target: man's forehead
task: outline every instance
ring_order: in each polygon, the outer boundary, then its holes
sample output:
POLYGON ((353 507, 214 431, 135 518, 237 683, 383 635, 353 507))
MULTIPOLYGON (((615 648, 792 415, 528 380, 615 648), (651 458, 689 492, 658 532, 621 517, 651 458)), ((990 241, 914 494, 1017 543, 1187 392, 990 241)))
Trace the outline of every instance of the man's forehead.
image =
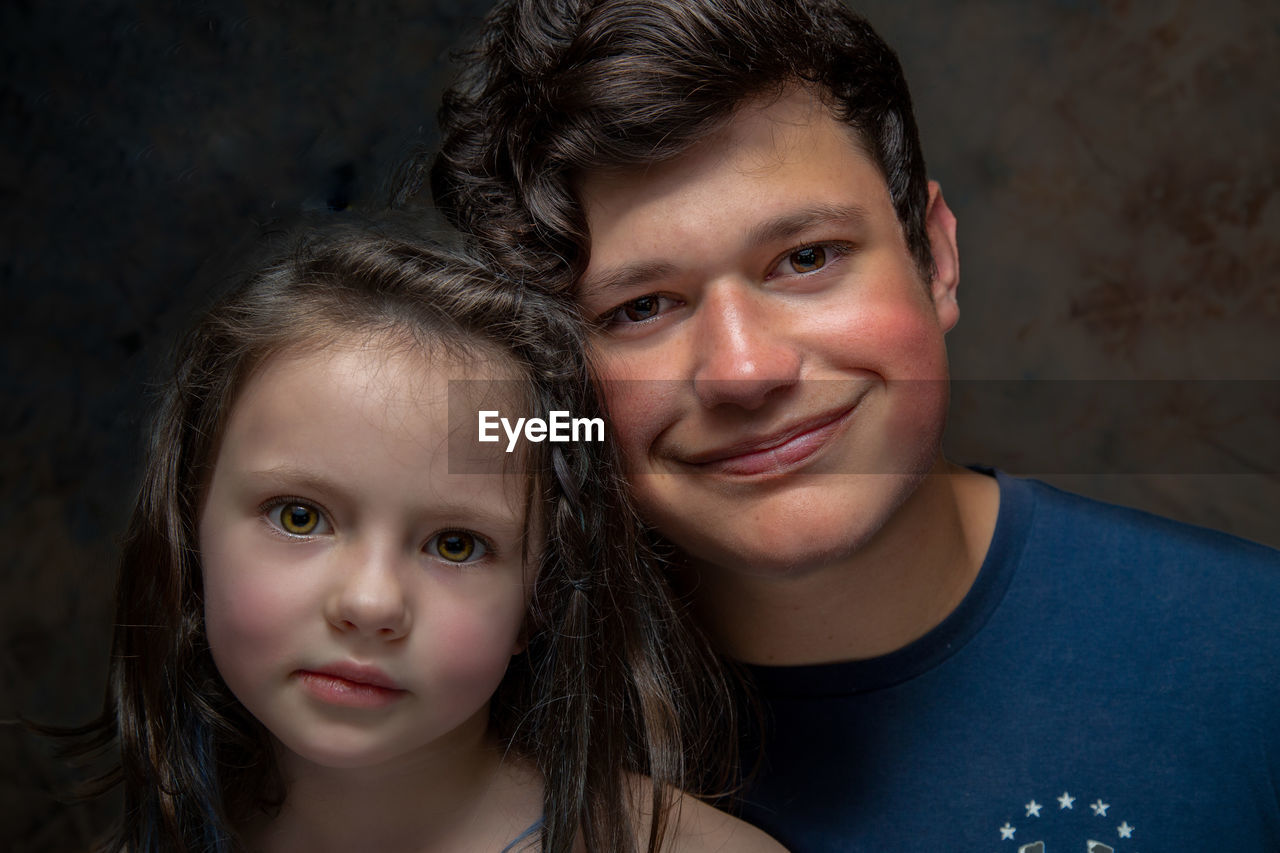
MULTIPOLYGON (((593 248, 588 270, 575 289, 578 295, 659 280, 670 274, 667 244, 662 237, 705 228, 707 217, 718 218, 722 209, 707 200, 712 199, 734 207, 732 233, 723 232, 724 239, 748 246, 770 244, 826 224, 857 225, 877 212, 892 213, 892 203, 881 171, 865 152, 853 129, 835 120, 825 103, 805 89, 795 88, 785 96, 748 102, 718 131, 677 156, 661 162, 595 170, 582 176, 577 189, 593 248), (628 233, 626 257, 599 255, 599 239, 616 248, 619 232, 628 233), (647 244, 636 235, 650 235, 647 244)), ((710 237, 718 243, 718 231, 710 237)))

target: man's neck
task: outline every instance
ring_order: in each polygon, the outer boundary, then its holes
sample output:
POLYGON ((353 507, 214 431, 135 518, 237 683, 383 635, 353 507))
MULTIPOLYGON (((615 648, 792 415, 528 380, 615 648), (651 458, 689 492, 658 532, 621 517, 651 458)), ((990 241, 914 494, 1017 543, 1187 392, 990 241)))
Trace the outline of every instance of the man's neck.
POLYGON ((868 659, 898 650, 936 627, 958 606, 977 576, 993 534, 1000 499, 996 480, 940 460, 890 520, 856 553, 822 566, 780 577, 701 567, 697 595, 698 612, 721 648, 734 659, 757 664, 792 665, 868 659))

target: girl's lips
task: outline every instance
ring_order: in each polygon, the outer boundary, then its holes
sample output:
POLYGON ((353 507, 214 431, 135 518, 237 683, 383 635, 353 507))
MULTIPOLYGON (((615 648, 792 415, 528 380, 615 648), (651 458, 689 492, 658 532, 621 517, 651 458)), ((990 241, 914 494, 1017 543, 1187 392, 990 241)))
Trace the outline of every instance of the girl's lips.
POLYGON ((355 708, 380 708, 392 704, 407 694, 405 690, 395 687, 391 679, 379 673, 343 676, 331 671, 300 670, 295 674, 304 689, 315 698, 327 703, 355 708), (367 678, 381 682, 376 684, 363 680, 353 680, 367 678))
POLYGON ((721 474, 748 476, 770 473, 778 473, 797 466, 818 452, 844 425, 857 406, 856 401, 852 406, 834 413, 818 417, 803 425, 754 442, 759 449, 752 449, 750 445, 742 449, 734 448, 702 455, 691 462, 700 470, 721 474))

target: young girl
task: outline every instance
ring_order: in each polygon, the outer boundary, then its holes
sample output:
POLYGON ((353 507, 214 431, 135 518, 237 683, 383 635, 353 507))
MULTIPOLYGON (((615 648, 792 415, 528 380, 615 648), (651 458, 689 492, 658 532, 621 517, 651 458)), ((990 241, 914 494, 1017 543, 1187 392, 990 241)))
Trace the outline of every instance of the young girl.
POLYGON ((599 417, 575 323, 565 309, 462 258, 390 237, 316 232, 212 309, 187 340, 158 413, 140 494, 123 548, 109 691, 103 715, 85 730, 93 748, 119 747, 119 766, 104 782, 123 785, 125 808, 111 851, 475 851, 778 850, 761 834, 673 790, 706 770, 691 744, 705 743, 723 683, 708 649, 690 632, 641 540, 607 441, 542 442, 477 441, 480 410, 504 417, 599 417))

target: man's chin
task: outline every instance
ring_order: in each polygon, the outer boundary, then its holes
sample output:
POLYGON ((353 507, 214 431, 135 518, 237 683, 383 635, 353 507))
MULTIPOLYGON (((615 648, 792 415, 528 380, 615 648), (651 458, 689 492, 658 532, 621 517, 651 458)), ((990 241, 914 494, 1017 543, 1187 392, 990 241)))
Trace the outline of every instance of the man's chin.
MULTIPOLYGON (((797 490, 716 515, 713 523, 705 513, 692 519, 650 512, 649 519, 686 555, 694 566, 720 574, 779 580, 801 577, 851 562, 872 543, 921 482, 922 474, 860 476, 857 483, 846 482, 843 488, 814 488, 797 490)), ((821 478, 811 478, 811 486, 821 478)))
POLYGON ((680 541, 681 537, 673 540, 689 558, 690 564, 701 571, 765 580, 796 579, 819 573, 855 560, 883 526, 883 520, 855 525, 848 518, 826 522, 811 518, 805 523, 774 527, 757 531, 753 535, 680 541))

